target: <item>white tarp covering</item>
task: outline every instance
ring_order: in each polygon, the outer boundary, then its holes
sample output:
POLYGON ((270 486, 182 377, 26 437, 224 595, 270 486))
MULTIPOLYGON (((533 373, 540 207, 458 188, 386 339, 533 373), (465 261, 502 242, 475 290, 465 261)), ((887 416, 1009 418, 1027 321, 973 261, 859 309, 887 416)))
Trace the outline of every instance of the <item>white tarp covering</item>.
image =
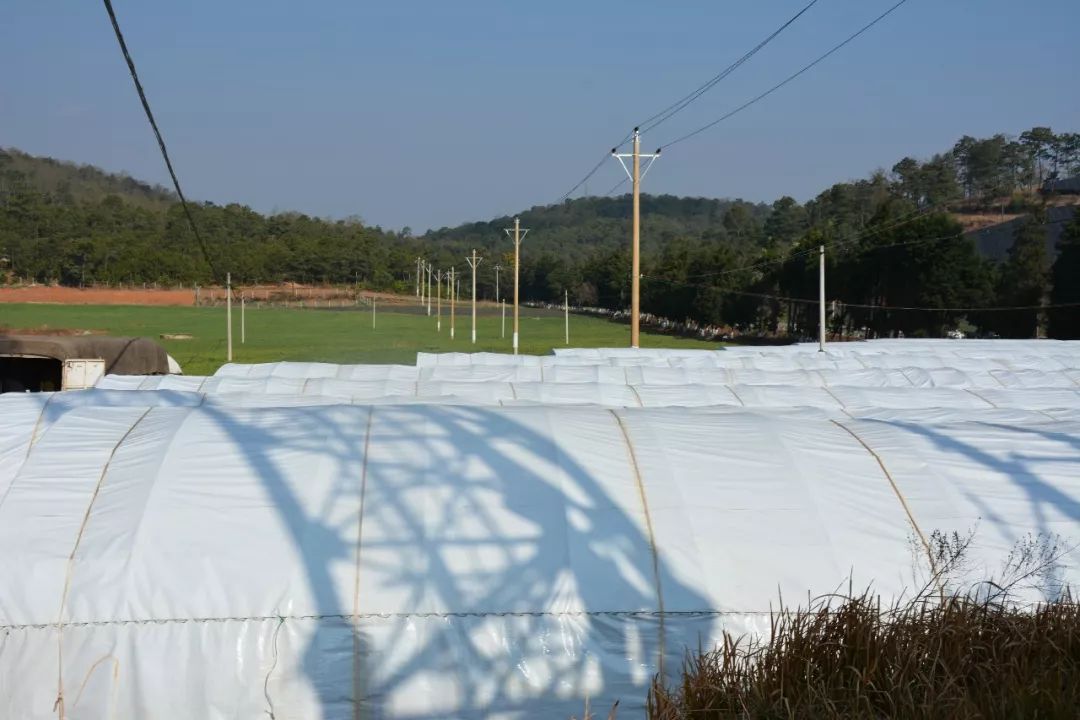
POLYGON ((921 539, 936 532, 974 533, 966 571, 976 580, 998 571, 1014 544, 1032 535, 1058 536, 1067 549, 1043 584, 1023 591, 1033 601, 1080 576, 1080 386, 1060 382, 1077 376, 1077 345, 1036 342, 972 345, 971 367, 954 346, 873 342, 821 359, 805 347, 669 354, 595 351, 518 363, 497 355, 418 358, 418 366, 358 366, 298 363, 224 367, 214 378, 108 378, 94 391, 0 397, 0 718, 73 718, 517 718, 582 716, 586 697, 599 713, 619 699, 621 716, 639 717, 652 674, 677 671, 687 648, 708 647, 723 632, 764 632, 780 594, 790 601, 868 583, 889 598, 925 580, 921 539))
MULTIPOLYGON (((639 713, 645 685, 663 656, 676 669, 684 650, 727 630, 764 629, 770 601, 834 590, 854 571, 854 581, 893 595, 912 585, 912 529, 898 495, 865 444, 881 457, 921 530, 976 530, 975 563, 992 566, 1028 531, 1075 536, 1080 525, 1080 424, 1019 415, 996 422, 919 422, 903 418, 841 421, 730 409, 720 412, 659 409, 308 406, 248 410, 221 406, 68 404, 55 401, 30 450, 27 436, 4 447, 5 457, 23 458, 0 492, 0 716, 50 719, 60 687, 69 717, 353 717, 359 701, 362 717, 568 717, 584 704, 620 701, 625 712, 639 713)), ((2 416, 33 428, 44 404, 20 395, 1 399, 2 416)), ((1059 569, 1062 580, 1080 580, 1075 553, 1059 569)))

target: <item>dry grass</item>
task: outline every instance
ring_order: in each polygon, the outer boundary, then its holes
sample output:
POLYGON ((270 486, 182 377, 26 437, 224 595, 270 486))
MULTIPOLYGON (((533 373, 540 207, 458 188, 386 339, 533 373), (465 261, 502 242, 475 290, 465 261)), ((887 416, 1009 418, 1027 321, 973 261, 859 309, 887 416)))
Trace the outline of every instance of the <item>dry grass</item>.
POLYGON ((885 609, 869 594, 840 598, 824 598, 803 610, 775 613, 769 638, 758 642, 742 642, 729 636, 717 650, 688 657, 680 683, 668 687, 656 681, 649 696, 649 717, 658 720, 706 718, 1076 718, 1080 712, 1080 606, 1068 597, 1025 610, 1000 599, 975 600, 971 595, 936 597, 930 594, 917 597, 900 606, 885 609))

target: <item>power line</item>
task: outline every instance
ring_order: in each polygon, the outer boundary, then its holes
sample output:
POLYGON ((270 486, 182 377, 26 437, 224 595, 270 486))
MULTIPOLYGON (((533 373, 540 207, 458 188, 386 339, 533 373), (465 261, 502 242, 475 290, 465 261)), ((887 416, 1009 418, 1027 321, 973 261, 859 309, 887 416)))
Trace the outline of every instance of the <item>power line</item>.
POLYGON ((188 222, 195 236, 203 255, 211 270, 212 275, 217 276, 216 269, 203 239, 199 232, 173 167, 162 135, 157 125, 124 38, 116 17, 111 0, 103 0, 116 37, 147 118, 152 128, 168 171, 188 222))
MULTIPOLYGON (((750 50, 690 93, 638 124, 645 132, 655 128, 696 100, 744 64, 814 6, 820 0, 813 0, 750 50)), ((607 157, 606 153, 588 173, 557 200, 556 204, 561 203, 589 180, 603 165, 607 157)), ((612 149, 616 150, 632 138, 632 133, 627 133, 612 149)), ((609 195, 626 182, 625 178, 605 195, 609 195)))
POLYGON ((812 0, 808 4, 769 35, 731 64, 689 94, 638 124, 643 133, 650 131, 672 117, 699 98, 740 67, 767 45, 815 5, 819 0, 812 0))
POLYGON ((689 139, 709 129, 762 100, 802 75, 856 39, 907 2, 907 0, 899 0, 898 2, 857 31, 816 59, 771 88, 709 123, 661 146, 667 148, 689 139))
MULTIPOLYGON (((869 304, 851 303, 836 299, 838 305, 851 308, 903 311, 936 312, 982 312, 1036 310, 1080 307, 1080 302, 1038 305, 1006 306, 937 307, 899 306, 883 304, 869 304)), ((716 288, 709 288, 721 294, 728 294, 780 301, 816 305, 820 303, 818 299, 797 298, 765 293, 716 288)), ((643 276, 643 279, 675 285, 702 289, 707 287, 659 277, 643 276)))

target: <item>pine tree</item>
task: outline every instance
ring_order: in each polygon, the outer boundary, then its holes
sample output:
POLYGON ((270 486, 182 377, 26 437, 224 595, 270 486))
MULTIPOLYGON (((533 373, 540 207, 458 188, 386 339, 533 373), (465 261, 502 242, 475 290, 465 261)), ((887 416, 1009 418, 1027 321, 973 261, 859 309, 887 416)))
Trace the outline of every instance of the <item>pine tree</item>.
POLYGON ((997 294, 1000 307, 1025 307, 1029 309, 1003 311, 992 313, 989 322, 1003 337, 1022 338, 1031 338, 1037 335, 1040 311, 1036 306, 1041 305, 1048 281, 1045 220, 1045 210, 1041 209, 1032 213, 1017 230, 1014 241, 1002 270, 997 294))

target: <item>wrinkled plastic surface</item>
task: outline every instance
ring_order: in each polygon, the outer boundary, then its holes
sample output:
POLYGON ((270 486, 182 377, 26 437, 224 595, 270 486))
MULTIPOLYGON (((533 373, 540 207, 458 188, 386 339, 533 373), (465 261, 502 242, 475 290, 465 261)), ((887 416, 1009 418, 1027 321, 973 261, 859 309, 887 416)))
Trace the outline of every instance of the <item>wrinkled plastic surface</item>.
MULTIPOLYGON (((425 365, 455 374, 409 380, 387 365, 362 376, 351 366, 255 366, 154 390, 105 390, 0 398, 0 718, 54 718, 58 694, 70 718, 508 718, 581 716, 586 699, 600 713, 618 698, 621 714, 637 718, 652 674, 677 671, 686 648, 708 647, 724 632, 768 632, 768 610, 778 602, 870 583, 888 598, 910 590, 921 578, 917 531, 976 533, 967 571, 977 578, 994 572, 1017 541, 1040 532, 1080 542, 1080 419, 1067 386, 998 387, 890 386, 889 351, 860 355, 864 384, 794 383, 798 351, 758 351, 760 378, 787 382, 697 384, 521 381, 535 395, 505 407, 485 403, 515 381, 494 380, 498 356, 477 363, 487 379, 471 383, 461 359, 425 365), (460 403, 352 404, 332 395, 362 382, 427 384, 460 403), (600 407, 623 393, 641 394, 647 407, 600 407), (214 379, 263 384, 215 393, 206 386, 214 379)), ((982 351, 974 364, 1010 372, 1068 372, 1078 365, 1075 345, 1039 369, 1030 358, 1055 344, 1029 343, 982 351)), ((628 370, 709 369, 704 355, 645 353, 628 370)), ((1080 557, 1074 549, 1054 568, 1057 583, 1080 580, 1080 557)), ((954 356, 940 367, 965 375, 964 359, 954 356)))

